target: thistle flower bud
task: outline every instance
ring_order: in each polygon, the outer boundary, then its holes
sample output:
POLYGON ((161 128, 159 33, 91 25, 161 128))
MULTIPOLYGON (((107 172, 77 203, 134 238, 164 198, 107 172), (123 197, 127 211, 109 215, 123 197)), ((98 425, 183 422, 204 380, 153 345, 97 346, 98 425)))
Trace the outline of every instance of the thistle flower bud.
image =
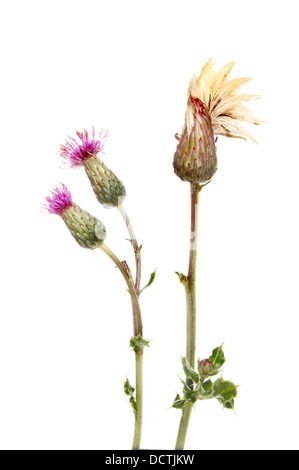
POLYGON ((198 368, 199 374, 203 376, 208 375, 212 372, 213 372, 214 368, 213 364, 210 360, 206 359, 201 361, 199 359, 198 364, 198 368))
POLYGON ((126 191, 123 184, 112 171, 108 169, 102 161, 98 157, 94 156, 85 161, 84 164, 85 170, 98 201, 107 208, 116 207, 120 206, 126 197, 126 191))
POLYGON ((71 167, 76 167, 83 166, 85 170, 95 194, 98 201, 107 208, 114 207, 121 205, 126 196, 126 191, 123 184, 111 170, 109 170, 97 155, 102 152, 108 133, 100 132, 99 139, 95 138, 94 128, 90 136, 85 129, 83 133, 77 132, 80 142, 72 138, 63 145, 61 146, 60 153, 62 157, 69 163, 71 167))
POLYGON ((93 249, 97 248, 104 240, 106 236, 106 229, 102 222, 85 211, 72 201, 71 193, 70 193, 65 185, 61 185, 61 187, 53 189, 51 196, 46 198, 47 204, 44 206, 49 213, 59 215, 79 245, 84 248, 93 249))
POLYGON ((190 95, 188 101, 184 128, 175 152, 173 165, 175 174, 182 180, 192 183, 203 184, 210 180, 217 170, 217 161, 214 135, 210 116, 204 103, 199 98, 195 98, 190 95))

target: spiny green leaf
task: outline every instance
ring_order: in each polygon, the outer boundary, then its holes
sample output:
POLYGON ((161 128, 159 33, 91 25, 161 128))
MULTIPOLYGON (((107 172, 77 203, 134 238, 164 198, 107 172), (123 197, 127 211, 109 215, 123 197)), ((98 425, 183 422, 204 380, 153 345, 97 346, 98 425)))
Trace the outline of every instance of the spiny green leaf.
POLYGON ((232 401, 226 402, 224 405, 223 404, 224 408, 228 409, 232 409, 233 411, 234 407, 234 399, 230 400, 232 401))
POLYGON ((197 395, 195 391, 194 391, 185 383, 183 388, 184 400, 184 401, 189 402, 195 403, 197 399, 197 395))
MULTIPOLYGON (((214 369, 218 370, 222 367, 225 362, 225 357, 222 348, 223 344, 219 347, 214 349, 209 359, 212 364, 214 365, 214 369)), ((214 376, 215 374, 215 370, 213 374, 214 376)))
POLYGON ((130 403, 135 413, 137 412, 137 408, 136 401, 132 395, 129 400, 130 403))
POLYGON ((140 294, 153 283, 156 276, 156 269, 155 271, 151 273, 149 281, 140 291, 140 294))
POLYGON ((124 383, 124 391, 126 395, 128 395, 133 396, 135 389, 135 388, 130 385, 128 378, 127 378, 125 382, 124 383))
POLYGON ((221 369, 214 369, 213 371, 202 377, 202 378, 213 377, 219 374, 220 370, 221 369))
POLYGON ((199 397, 201 399, 208 399, 213 398, 213 382, 210 380, 208 380, 201 384, 198 391, 199 397))
POLYGON ((124 391, 126 395, 130 396, 130 397, 129 401, 135 413, 137 410, 136 401, 134 397, 135 388, 130 385, 128 377, 124 383, 124 391))
POLYGON ((185 357, 182 357, 181 360, 182 364, 186 377, 190 378, 192 380, 196 383, 198 383, 199 379, 199 375, 190 365, 185 357))
POLYGON ((223 405, 230 402, 235 398, 237 397, 237 389, 236 385, 229 381, 225 381, 221 378, 217 380, 216 380, 213 387, 213 396, 217 398, 223 405))
POLYGON ((185 401, 179 397, 181 396, 177 394, 173 403, 172 407, 178 409, 182 409, 184 405, 185 401))
POLYGON ((225 402, 226 401, 222 398, 220 397, 216 399, 220 402, 219 403, 224 407, 222 408, 229 409, 233 410, 234 408, 234 399, 230 400, 231 401, 225 402))
POLYGON ((148 347, 149 345, 149 341, 144 339, 141 335, 137 335, 137 336, 131 338, 130 341, 130 347, 134 350, 135 354, 144 349, 144 347, 148 347))

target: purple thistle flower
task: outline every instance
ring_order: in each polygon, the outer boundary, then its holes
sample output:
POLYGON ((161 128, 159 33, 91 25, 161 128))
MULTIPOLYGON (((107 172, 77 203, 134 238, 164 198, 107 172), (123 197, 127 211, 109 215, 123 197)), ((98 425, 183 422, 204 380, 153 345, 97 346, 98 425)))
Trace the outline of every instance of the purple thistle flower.
POLYGON ((99 133, 99 137, 97 140, 95 137, 95 132, 94 127, 90 135, 85 129, 83 132, 76 132, 79 139, 79 141, 73 138, 69 137, 70 141, 66 141, 65 145, 61 145, 60 149, 60 153, 61 157, 69 163, 71 167, 75 167, 82 166, 85 161, 91 157, 95 156, 103 150, 105 142, 108 136, 108 131, 104 132, 103 130, 99 133))
POLYGON ((60 216, 64 222, 71 234, 82 248, 93 249, 97 248, 105 240, 106 234, 106 228, 102 222, 87 212, 80 208, 77 204, 73 203, 71 194, 63 183, 61 187, 57 187, 53 189, 50 196, 46 198, 47 204, 43 204, 44 209, 51 214, 56 214, 60 216))
POLYGON ((50 196, 46 197, 47 204, 43 205, 46 210, 51 214, 56 214, 61 216, 65 210, 73 206, 72 197, 70 192, 64 184, 61 184, 61 188, 57 187, 53 189, 50 196))

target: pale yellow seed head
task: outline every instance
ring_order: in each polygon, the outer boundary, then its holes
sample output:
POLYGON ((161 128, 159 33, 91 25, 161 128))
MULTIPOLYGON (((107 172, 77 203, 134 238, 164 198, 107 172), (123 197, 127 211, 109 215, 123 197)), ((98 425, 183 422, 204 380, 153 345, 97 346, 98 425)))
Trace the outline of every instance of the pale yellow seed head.
MULTIPOLYGON (((264 122, 257 118, 244 106, 243 102, 261 98, 257 95, 237 94, 241 87, 253 79, 247 77, 228 80, 229 75, 236 62, 231 62, 225 65, 216 71, 213 68, 211 58, 204 66, 199 76, 194 75, 190 81, 188 91, 188 98, 191 96, 195 98, 199 98, 206 106, 211 118, 214 135, 223 135, 229 137, 250 139, 256 142, 254 139, 240 123, 242 121, 257 125, 264 122)), ((186 124, 188 130, 192 121, 187 108, 186 119, 186 124)))

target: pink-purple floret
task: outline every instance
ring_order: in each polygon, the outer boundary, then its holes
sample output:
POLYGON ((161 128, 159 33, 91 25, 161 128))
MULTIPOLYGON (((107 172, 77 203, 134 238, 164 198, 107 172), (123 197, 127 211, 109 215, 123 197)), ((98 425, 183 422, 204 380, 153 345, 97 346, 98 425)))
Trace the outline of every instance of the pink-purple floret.
POLYGON ((47 204, 44 205, 45 209, 52 214, 56 214, 61 216, 64 211, 73 205, 72 200, 71 193, 64 184, 61 184, 61 188, 57 187, 53 189, 50 196, 46 197, 47 204))
POLYGON ((85 130, 82 132, 76 132, 79 139, 79 141, 75 139, 70 137, 70 141, 66 141, 65 145, 61 145, 60 150, 60 156, 64 159, 69 163, 71 167, 75 167, 82 166, 85 160, 91 157, 96 155, 103 150, 106 139, 109 133, 101 131, 99 134, 99 139, 95 139, 95 133, 94 128, 90 134, 85 130))

